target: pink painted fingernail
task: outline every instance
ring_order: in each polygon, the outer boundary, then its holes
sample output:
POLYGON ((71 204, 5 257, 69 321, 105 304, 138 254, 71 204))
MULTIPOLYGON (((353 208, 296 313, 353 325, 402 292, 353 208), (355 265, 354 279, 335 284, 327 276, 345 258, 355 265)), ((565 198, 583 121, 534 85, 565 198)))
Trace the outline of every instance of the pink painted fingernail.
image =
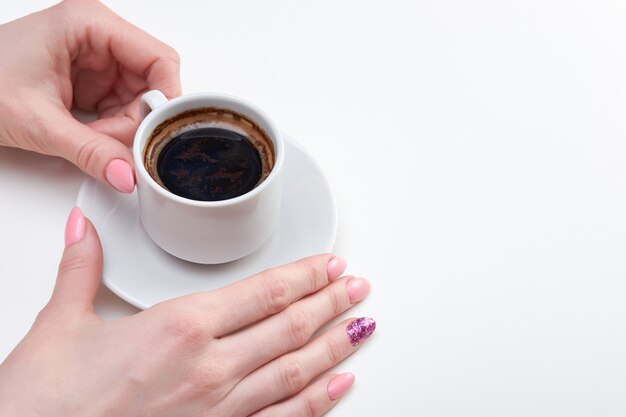
POLYGON ((69 246, 83 239, 85 234, 86 228, 86 224, 84 215, 79 207, 74 207, 71 211, 66 224, 65 233, 65 247, 69 246))
POLYGON ((133 193, 135 182, 132 169, 127 161, 120 159, 113 159, 107 166, 105 172, 105 176, 108 182, 117 190, 124 193, 133 193))
POLYGON ((331 400, 335 400, 345 394, 348 390, 353 384, 355 380, 355 374, 348 372, 338 375, 331 379, 327 387, 328 395, 331 400))
POLYGON ((351 278, 346 283, 346 287, 350 303, 352 304, 362 300, 368 296, 370 289, 370 282, 363 278, 351 278))
POLYGON ((376 323, 374 319, 365 317, 363 317, 355 320, 348 325, 346 331, 350 342, 352 346, 356 346, 361 343, 370 336, 374 331, 376 327, 376 323))
POLYGON ((346 260, 340 257, 333 257, 329 262, 327 267, 328 275, 328 279, 332 281, 332 280, 336 279, 341 276, 345 270, 347 266, 346 260))

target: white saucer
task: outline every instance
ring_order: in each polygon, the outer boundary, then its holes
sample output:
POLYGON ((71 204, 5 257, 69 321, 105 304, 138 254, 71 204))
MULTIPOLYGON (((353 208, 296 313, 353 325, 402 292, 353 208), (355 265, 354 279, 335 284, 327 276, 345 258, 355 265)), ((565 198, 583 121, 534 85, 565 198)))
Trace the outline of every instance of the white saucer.
POLYGON ((114 293, 136 307, 144 309, 164 300, 202 291, 216 289, 265 269, 287 263, 306 256, 331 250, 335 240, 337 227, 337 216, 335 202, 331 189, 320 169, 308 153, 284 133, 286 149, 283 198, 279 223, 271 239, 257 251, 243 259, 220 265, 200 265, 187 262, 171 256, 153 243, 144 230, 138 217, 137 198, 135 194, 123 195, 91 179, 84 180, 78 195, 77 203, 99 232, 104 252, 103 282, 114 293))

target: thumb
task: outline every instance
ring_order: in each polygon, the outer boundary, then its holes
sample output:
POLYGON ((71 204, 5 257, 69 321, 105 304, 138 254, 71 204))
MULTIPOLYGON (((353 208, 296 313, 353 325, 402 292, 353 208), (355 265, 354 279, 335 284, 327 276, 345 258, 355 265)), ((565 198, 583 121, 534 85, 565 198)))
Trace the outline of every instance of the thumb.
POLYGON ((134 190, 135 180, 133 169, 133 160, 131 151, 126 146, 116 139, 108 135, 83 124, 73 118, 68 111, 60 111, 51 117, 50 132, 54 137, 52 138, 57 147, 58 154, 73 163, 90 176, 111 186, 122 193, 130 193, 134 190))
POLYGON ((65 230, 65 249, 60 264, 55 287, 50 302, 51 306, 61 307, 65 310, 69 309, 76 310, 82 313, 93 311, 93 301, 101 279, 102 269, 102 251, 100 241, 96 231, 92 224, 85 217, 79 207, 74 207, 70 213, 65 230))

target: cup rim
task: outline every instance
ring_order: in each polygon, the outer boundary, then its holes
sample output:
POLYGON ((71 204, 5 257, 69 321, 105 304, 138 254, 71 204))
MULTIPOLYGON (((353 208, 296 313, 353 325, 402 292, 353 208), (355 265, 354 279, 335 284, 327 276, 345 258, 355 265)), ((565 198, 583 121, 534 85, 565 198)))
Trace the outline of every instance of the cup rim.
POLYGON ((259 107, 247 100, 231 94, 215 92, 198 92, 179 96, 169 100, 149 113, 141 122, 134 136, 133 151, 135 170, 138 176, 140 175, 152 189, 166 198, 189 206, 202 207, 221 207, 233 205, 253 198, 262 192, 278 176, 284 162, 284 141, 281 132, 270 117, 259 107), (268 176, 258 186, 244 194, 230 199, 211 201, 194 200, 180 196, 164 188, 156 182, 148 172, 143 161, 143 147, 148 136, 144 134, 148 123, 157 117, 159 113, 180 102, 184 102, 195 98, 220 99, 237 103, 258 114, 269 127, 267 132, 275 147, 275 162, 268 176), (139 139, 144 136, 144 140, 139 139))

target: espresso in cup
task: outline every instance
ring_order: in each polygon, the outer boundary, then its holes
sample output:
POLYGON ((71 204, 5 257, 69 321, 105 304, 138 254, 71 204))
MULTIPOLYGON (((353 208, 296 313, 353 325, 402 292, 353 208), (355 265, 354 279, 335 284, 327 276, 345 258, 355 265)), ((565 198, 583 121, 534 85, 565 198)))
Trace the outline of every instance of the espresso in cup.
POLYGON ((188 110, 167 119, 162 122, 154 129, 147 142, 144 153, 144 164, 148 173, 160 186, 181 197, 199 201, 215 201, 231 199, 247 193, 262 183, 271 172, 275 162, 275 153, 272 141, 264 130, 244 115, 228 109, 208 107, 188 110))
POLYGON ((135 135, 133 146, 133 156, 136 175, 139 218, 146 232, 154 243, 170 254, 184 260, 202 264, 219 264, 240 259, 254 252, 270 238, 278 222, 282 200, 282 180, 285 157, 285 145, 280 131, 270 118, 258 107, 247 101, 230 95, 217 93, 197 93, 180 96, 169 100, 157 89, 142 94, 140 111, 144 118, 135 135))

